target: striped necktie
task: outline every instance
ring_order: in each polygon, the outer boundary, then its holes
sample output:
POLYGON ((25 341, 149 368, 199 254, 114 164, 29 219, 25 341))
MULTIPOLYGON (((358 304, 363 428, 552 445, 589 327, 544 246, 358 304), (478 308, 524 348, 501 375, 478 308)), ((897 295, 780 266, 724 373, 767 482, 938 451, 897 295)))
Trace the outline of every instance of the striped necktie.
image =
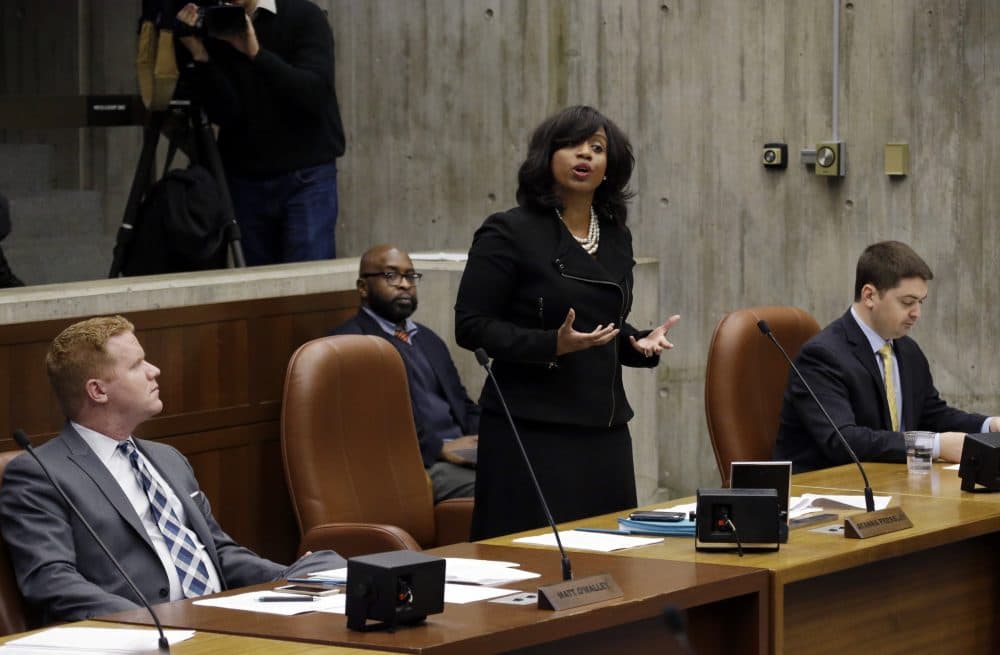
POLYGON ((405 343, 410 344, 411 342, 409 333, 403 328, 397 326, 394 333, 394 336, 405 343))
POLYGON ((163 535, 166 545, 178 574, 184 597, 189 598, 219 591, 210 585, 205 552, 196 546, 193 532, 181 522, 168 501, 167 495, 138 455, 135 446, 129 439, 118 444, 118 449, 128 457, 137 480, 149 499, 152 515, 163 535))
POLYGON ((899 431, 899 421, 895 390, 893 380, 893 366, 892 349, 890 344, 886 343, 880 348, 878 352, 883 361, 884 367, 884 383, 886 391, 886 396, 890 413, 891 427, 893 431, 899 431))

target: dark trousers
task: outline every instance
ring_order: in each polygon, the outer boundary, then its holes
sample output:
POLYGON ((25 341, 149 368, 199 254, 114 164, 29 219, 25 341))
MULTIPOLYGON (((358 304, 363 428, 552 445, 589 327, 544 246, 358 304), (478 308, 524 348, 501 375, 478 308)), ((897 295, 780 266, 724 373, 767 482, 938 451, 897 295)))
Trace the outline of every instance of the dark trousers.
POLYGON ((241 229, 242 246, 247 264, 251 266, 289 262, 331 259, 335 257, 335 229, 338 211, 337 172, 335 161, 269 178, 251 179, 230 175, 228 179, 237 221, 241 229))

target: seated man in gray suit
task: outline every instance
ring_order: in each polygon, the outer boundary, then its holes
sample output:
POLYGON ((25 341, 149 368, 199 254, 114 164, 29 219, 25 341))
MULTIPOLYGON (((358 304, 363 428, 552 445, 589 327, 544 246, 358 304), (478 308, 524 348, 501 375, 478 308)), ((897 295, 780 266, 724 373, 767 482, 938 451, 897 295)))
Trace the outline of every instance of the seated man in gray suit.
POLYGON ((362 306, 357 315, 334 330, 332 334, 361 334, 379 336, 388 340, 399 352, 405 365, 413 415, 423 462, 431 479, 436 502, 452 497, 470 497, 474 495, 475 473, 471 462, 464 455, 477 447, 480 407, 467 396, 445 342, 425 325, 416 323, 410 318, 417 307, 417 281, 420 277, 407 253, 391 245, 380 245, 369 249, 361 258, 357 286, 362 306))
MULTIPOLYGON (((216 522, 187 460, 171 446, 134 438, 133 429, 162 410, 157 379, 161 371, 148 361, 129 321, 119 316, 93 318, 70 326, 53 340, 46 358, 49 377, 68 422, 58 436, 38 448, 36 453, 151 604, 181 599, 295 575, 301 571, 344 566, 344 560, 331 551, 310 554, 289 568, 262 558, 234 542, 216 522)), ((0 489, 0 525, 24 599, 48 622, 77 620, 138 607, 140 602, 58 494, 33 458, 23 453, 7 466, 0 489)))

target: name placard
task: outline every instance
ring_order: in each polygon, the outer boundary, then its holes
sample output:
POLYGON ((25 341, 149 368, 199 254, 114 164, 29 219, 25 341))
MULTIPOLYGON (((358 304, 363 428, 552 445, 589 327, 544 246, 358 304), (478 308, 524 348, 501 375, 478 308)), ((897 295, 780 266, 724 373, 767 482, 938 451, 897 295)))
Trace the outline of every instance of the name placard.
POLYGON ((844 529, 845 537, 861 539, 893 532, 913 527, 912 523, 900 507, 891 507, 879 511, 856 514, 845 518, 844 529))
POLYGON ((563 610, 612 599, 622 597, 623 593, 621 589, 609 574, 601 574, 539 587, 538 592, 538 609, 563 610))

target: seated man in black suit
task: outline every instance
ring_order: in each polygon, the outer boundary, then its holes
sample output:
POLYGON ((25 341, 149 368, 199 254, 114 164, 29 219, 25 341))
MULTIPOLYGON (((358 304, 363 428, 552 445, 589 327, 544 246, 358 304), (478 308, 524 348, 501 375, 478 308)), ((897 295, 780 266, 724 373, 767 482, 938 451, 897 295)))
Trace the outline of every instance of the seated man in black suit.
MULTIPOLYGON (((128 320, 118 316, 95 318, 72 325, 55 338, 45 359, 50 380, 68 421, 58 436, 36 449, 38 457, 115 556, 150 604, 176 600, 295 575, 301 572, 345 566, 344 560, 331 551, 312 553, 289 568, 263 558, 234 542, 216 521, 187 460, 174 447, 133 437, 135 427, 163 410, 157 379, 161 371, 147 360, 128 320)), ((0 525, 23 596, 45 622, 77 620, 140 607, 138 599, 75 515, 71 512, 33 457, 23 453, 7 465, 0 490, 0 525)))
POLYGON ((469 398, 443 340, 427 327, 409 319, 417 307, 417 282, 419 278, 407 253, 391 245, 380 245, 369 249, 361 258, 357 287, 362 307, 356 316, 334 330, 331 334, 363 334, 380 336, 391 342, 401 355, 406 369, 413 415, 423 461, 433 483, 435 502, 454 497, 474 496, 475 472, 462 452, 476 447, 480 412, 478 405, 469 398))
MULTIPOLYGON (((1000 430, 1000 420, 951 408, 940 396, 934 385, 927 360, 916 342, 907 335, 921 315, 921 305, 928 294, 928 281, 934 278, 929 266, 908 246, 892 240, 868 246, 857 263, 854 303, 848 311, 807 342, 796 357, 796 364, 861 461, 905 462, 904 430, 935 431, 934 457, 959 462, 965 434, 1000 430)), ((778 460, 791 460, 796 473, 852 462, 832 428, 795 374, 791 371, 784 398, 775 456, 778 460)))

